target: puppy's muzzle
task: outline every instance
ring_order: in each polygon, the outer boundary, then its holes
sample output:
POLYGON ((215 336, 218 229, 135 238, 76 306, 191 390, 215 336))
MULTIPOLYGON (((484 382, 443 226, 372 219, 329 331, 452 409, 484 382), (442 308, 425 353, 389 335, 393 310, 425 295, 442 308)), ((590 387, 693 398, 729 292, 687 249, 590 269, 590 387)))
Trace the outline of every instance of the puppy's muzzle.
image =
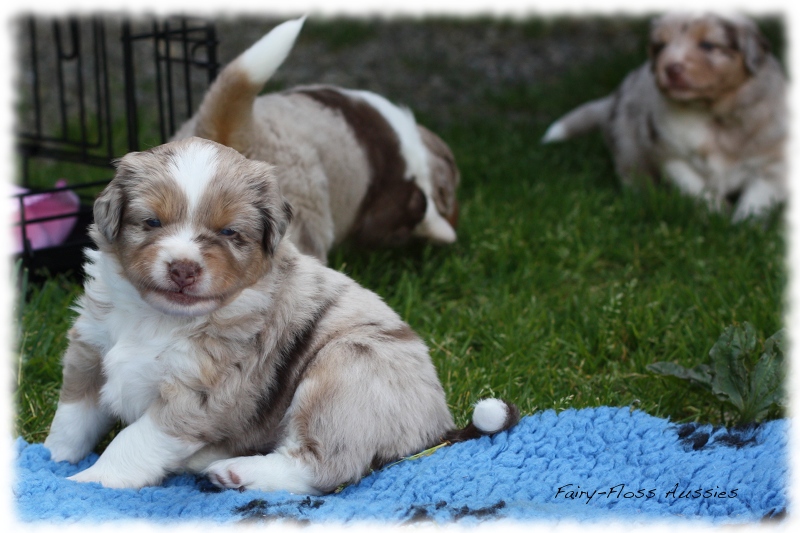
POLYGON ((677 82, 681 80, 685 71, 684 65, 680 63, 672 63, 666 66, 665 71, 668 78, 671 82, 677 82))
POLYGON ((180 290, 182 290, 194 284, 199 277, 202 270, 199 264, 192 261, 181 260, 172 262, 168 266, 169 276, 172 282, 174 282, 180 290))

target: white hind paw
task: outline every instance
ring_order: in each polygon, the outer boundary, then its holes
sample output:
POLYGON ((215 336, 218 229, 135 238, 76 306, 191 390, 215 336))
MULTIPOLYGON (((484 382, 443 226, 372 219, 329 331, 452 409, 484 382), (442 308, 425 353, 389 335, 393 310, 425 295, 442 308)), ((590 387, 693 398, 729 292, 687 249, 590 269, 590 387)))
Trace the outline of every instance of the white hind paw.
POLYGON ((321 494, 312 484, 312 475, 309 468, 296 458, 278 453, 273 453, 263 456, 248 456, 216 461, 207 467, 203 472, 213 484, 227 489, 275 491, 283 490, 298 494, 321 494))
POLYGON ((241 458, 218 460, 207 467, 204 472, 212 483, 220 487, 224 488, 244 490, 252 484, 252 480, 242 476, 246 473, 247 464, 241 458))

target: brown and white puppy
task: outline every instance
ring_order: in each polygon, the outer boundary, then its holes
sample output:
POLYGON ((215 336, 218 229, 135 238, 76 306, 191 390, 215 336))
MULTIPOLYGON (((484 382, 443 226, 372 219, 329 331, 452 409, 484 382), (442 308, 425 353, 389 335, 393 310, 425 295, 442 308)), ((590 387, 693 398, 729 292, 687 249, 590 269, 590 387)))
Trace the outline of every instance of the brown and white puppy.
POLYGON ((77 302, 78 317, 69 333, 70 343, 63 360, 63 382, 57 411, 45 443, 53 460, 77 462, 89 453, 117 418, 127 424, 91 467, 71 477, 78 482, 98 482, 108 487, 139 487, 159 483, 168 472, 203 472, 218 486, 324 494, 343 483, 357 481, 371 469, 446 440, 457 441, 510 428, 520 415, 514 406, 493 398, 477 403, 472 423, 463 430, 456 430, 425 343, 378 296, 298 250, 284 235, 292 220, 292 210, 280 192, 272 165, 245 158, 234 150, 208 140, 191 138, 125 156, 118 163, 116 175, 95 203, 91 236, 99 249, 87 251, 85 293, 77 302))
POLYGON ((300 250, 325 261, 332 246, 349 238, 364 246, 400 245, 417 236, 440 244, 455 242, 458 211, 456 192, 460 177, 452 151, 436 134, 417 124, 411 111, 396 106, 377 94, 328 86, 304 86, 258 97, 265 84, 288 55, 305 19, 297 19, 280 24, 226 67, 209 89, 196 115, 175 134, 175 139, 198 136, 232 147, 247 157, 276 165, 276 177, 295 212, 288 235, 300 250))
POLYGON ((786 199, 788 192, 785 147, 788 126, 785 77, 776 59, 769 52, 767 43, 754 22, 741 16, 703 15, 672 13, 653 19, 650 34, 649 61, 626 77, 619 89, 610 96, 584 104, 551 125, 542 142, 563 140, 600 127, 613 154, 616 170, 624 184, 629 185, 640 179, 667 180, 687 194, 705 199, 714 210, 724 208, 732 198, 739 197, 732 214, 734 222, 763 214, 773 205, 786 199))

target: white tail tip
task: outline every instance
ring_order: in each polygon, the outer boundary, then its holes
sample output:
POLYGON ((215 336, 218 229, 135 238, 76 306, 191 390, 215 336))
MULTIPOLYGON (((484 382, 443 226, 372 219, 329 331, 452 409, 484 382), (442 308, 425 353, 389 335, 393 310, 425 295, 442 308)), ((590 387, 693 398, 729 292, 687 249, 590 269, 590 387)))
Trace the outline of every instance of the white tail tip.
POLYGON ((509 409, 505 402, 501 400, 493 398, 489 398, 477 402, 474 408, 472 423, 482 432, 489 434, 495 433, 503 429, 506 424, 509 414, 509 409))
POLYGON ((544 144, 566 140, 567 136, 567 132, 564 126, 561 122, 555 122, 548 128, 541 140, 541 143, 544 144))
POLYGON ((287 21, 277 26, 249 48, 238 58, 239 64, 247 73, 251 81, 255 84, 264 84, 269 79, 288 56, 304 23, 306 16, 287 21))

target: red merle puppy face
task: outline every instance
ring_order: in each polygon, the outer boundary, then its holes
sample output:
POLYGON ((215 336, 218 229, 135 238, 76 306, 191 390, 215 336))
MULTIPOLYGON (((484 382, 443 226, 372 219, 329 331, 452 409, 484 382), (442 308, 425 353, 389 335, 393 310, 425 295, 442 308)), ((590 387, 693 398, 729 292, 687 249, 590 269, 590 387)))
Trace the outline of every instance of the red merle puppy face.
POLYGON ((657 85, 664 95, 671 99, 680 101, 704 100, 712 103, 720 98, 737 90, 759 68, 767 54, 767 45, 757 28, 751 21, 734 17, 726 18, 714 15, 697 15, 669 14, 654 20, 651 28, 649 54, 657 85))
POLYGON ((92 237, 101 249, 117 256, 125 276, 149 304, 163 313, 191 316, 207 314, 226 304, 245 288, 253 284, 268 271, 270 260, 291 219, 291 209, 281 196, 272 175, 271 165, 246 159, 234 150, 210 141, 192 138, 156 147, 152 150, 128 154, 119 161, 116 176, 94 203, 95 223, 92 229, 92 237))

